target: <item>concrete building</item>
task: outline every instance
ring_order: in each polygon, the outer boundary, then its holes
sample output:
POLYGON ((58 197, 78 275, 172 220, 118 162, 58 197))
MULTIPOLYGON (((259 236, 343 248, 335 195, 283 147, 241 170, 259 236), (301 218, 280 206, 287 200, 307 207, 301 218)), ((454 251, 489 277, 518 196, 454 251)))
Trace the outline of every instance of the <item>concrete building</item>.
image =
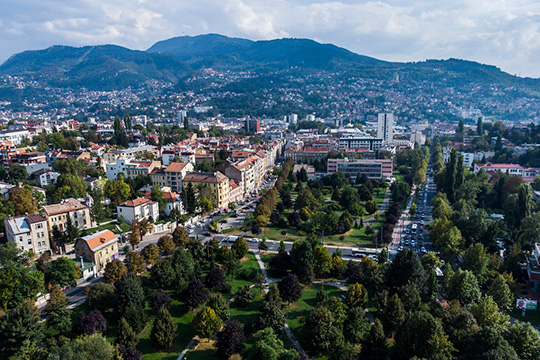
POLYGON ((365 175, 369 178, 375 179, 379 179, 392 177, 393 171, 393 161, 390 159, 352 159, 347 158, 343 159, 328 159, 327 168, 327 172, 330 174, 337 172, 342 172, 346 174, 354 181, 355 181, 358 174, 365 175))
POLYGON ((43 215, 37 214, 28 214, 30 215, 18 216, 5 219, 5 223, 7 240, 9 242, 15 243, 18 248, 24 251, 31 251, 36 254, 40 254, 46 251, 50 250, 49 232, 47 228, 47 220, 43 215))
POLYGON ((149 220, 150 216, 154 221, 159 221, 159 204, 156 202, 146 198, 138 198, 133 200, 129 200, 117 206, 117 212, 118 216, 122 216, 127 224, 132 224, 135 220, 139 220, 145 219, 149 220))
POLYGON ((358 137, 347 137, 339 139, 339 150, 356 149, 363 149, 371 151, 376 151, 380 149, 383 144, 383 138, 363 137, 358 137))
POLYGON ((1 131, 0 134, 0 141, 10 141, 14 146, 20 145, 25 138, 30 138, 31 136, 30 132, 27 130, 21 129, 19 130, 9 130, 1 131))
POLYGON ((377 137, 382 139, 388 144, 393 144, 394 120, 394 115, 391 113, 378 113, 377 133, 377 137))
POLYGON ((246 132, 253 132, 257 133, 261 131, 260 120, 248 119, 246 119, 244 123, 244 127, 246 132))
POLYGON ((119 258, 118 247, 118 241, 114 233, 109 230, 105 230, 82 237, 77 239, 75 243, 75 251, 76 257, 85 259, 95 264, 97 272, 103 271, 107 263, 119 258))
POLYGON ((78 200, 72 198, 68 198, 57 204, 45 206, 43 208, 46 216, 50 232, 55 224, 58 227, 60 231, 65 231, 67 227, 66 224, 68 216, 70 217, 73 225, 79 230, 84 230, 92 227, 89 208, 78 200))
POLYGON ((177 113, 176 121, 177 125, 178 125, 181 127, 183 126, 185 118, 187 117, 187 111, 185 110, 179 110, 177 113))
POLYGON ((154 168, 161 165, 160 161, 153 161, 129 160, 131 161, 126 161, 125 166, 125 174, 127 178, 131 178, 133 179, 140 175, 147 175, 151 173, 154 168))
POLYGON ((34 172, 31 176, 32 178, 36 180, 40 187, 44 187, 48 185, 56 183, 56 181, 60 175, 59 173, 48 169, 44 169, 34 172))
POLYGON ((298 115, 293 113, 293 114, 288 115, 287 118, 288 123, 293 125, 297 124, 298 120, 298 115))
POLYGON ((182 180, 186 174, 191 172, 195 169, 192 163, 180 162, 173 162, 168 166, 164 169, 165 179, 165 186, 170 187, 173 192, 177 192, 182 190, 182 180))
POLYGON ((185 176, 182 182, 184 188, 191 183, 195 189, 200 185, 205 186, 209 186, 212 196, 211 200, 214 206, 218 208, 227 208, 230 201, 230 197, 229 195, 230 189, 229 178, 220 172, 219 172, 211 173, 195 172, 189 173, 185 176))

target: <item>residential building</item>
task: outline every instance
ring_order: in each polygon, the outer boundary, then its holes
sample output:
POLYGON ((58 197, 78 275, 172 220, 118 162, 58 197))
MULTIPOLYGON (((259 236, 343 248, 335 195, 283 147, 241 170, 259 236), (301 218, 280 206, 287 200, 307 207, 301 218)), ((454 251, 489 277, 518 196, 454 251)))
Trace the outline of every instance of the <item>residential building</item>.
POLYGON ((480 164, 476 163, 478 164, 474 164, 474 173, 476 174, 480 169, 484 169, 488 174, 495 173, 499 171, 511 175, 518 175, 522 177, 527 181, 534 181, 534 179, 540 175, 540 168, 526 168, 520 165, 516 164, 496 164, 490 163, 480 164))
POLYGON ((76 257, 85 259, 95 264, 97 272, 103 271, 107 263, 119 258, 118 247, 118 240, 115 234, 109 230, 105 230, 76 239, 75 250, 76 257))
POLYGON ((135 147, 127 149, 118 150, 112 151, 107 152, 103 154, 103 158, 106 163, 114 163, 118 159, 130 159, 135 158, 142 155, 146 152, 152 152, 156 158, 160 158, 160 153, 159 149, 155 146, 149 145, 144 145, 146 146, 135 147))
POLYGON ((391 113, 378 113, 377 133, 377 137, 383 139, 384 142, 388 144, 393 144, 394 124, 394 115, 391 113))
POLYGON ((69 197, 68 199, 62 200, 61 203, 52 205, 44 206, 43 209, 51 232, 54 225, 58 226, 60 231, 65 231, 67 228, 66 222, 68 217, 70 217, 73 225, 79 230, 84 230, 93 226, 91 221, 89 208, 78 200, 69 197))
POLYGON ((50 250, 49 232, 47 228, 47 220, 43 215, 37 214, 31 214, 13 217, 5 219, 5 223, 7 240, 9 242, 15 243, 18 248, 24 251, 31 251, 36 254, 40 254, 46 251, 50 250))
POLYGON ((261 131, 260 120, 246 119, 244 123, 244 127, 246 132, 253 132, 257 133, 261 131))
POLYGON ((234 179, 230 179, 229 182, 230 187, 229 192, 229 202, 233 202, 236 203, 240 201, 244 198, 244 194, 243 187, 240 181, 234 179))
POLYGON ((0 134, 0 141, 10 141, 14 146, 20 145, 25 138, 29 139, 31 135, 29 131, 24 129, 19 129, 21 130, 9 130, 1 131, 0 134))
POLYGON ((328 159, 327 168, 327 172, 330 174, 337 172, 342 172, 346 174, 354 181, 355 181, 358 174, 365 175, 369 178, 375 179, 379 179, 391 177, 393 173, 393 161, 390 159, 353 159, 346 158, 342 159, 328 159))
POLYGON ((228 177, 236 180, 243 185, 242 194, 244 195, 249 193, 254 190, 256 185, 255 176, 255 167, 252 161, 245 159, 231 163, 226 161, 220 166, 220 170, 228 177))
POLYGON ((214 173, 193 172, 185 175, 182 182, 184 188, 191 183, 195 189, 198 185, 205 186, 209 186, 212 196, 211 200, 214 206, 218 208, 227 208, 230 201, 230 197, 229 193, 230 191, 229 178, 219 171, 214 173))
POLYGON ((17 163, 21 165, 25 165, 42 163, 46 163, 46 157, 44 153, 38 152, 28 152, 24 151, 14 155, 11 160, 12 160, 12 163, 17 163))
POLYGON ((56 183, 56 181, 60 175, 59 173, 48 169, 42 169, 35 172, 31 175, 32 178, 36 180, 40 187, 44 187, 48 185, 56 183))
POLYGON ((298 151, 291 149, 286 150, 284 153, 285 158, 292 157, 295 162, 299 163, 306 162, 311 162, 317 160, 321 160, 327 158, 330 151, 330 148, 313 148, 307 147, 302 150, 298 151))
POLYGON ((152 183, 153 186, 157 186, 161 188, 166 186, 166 180, 165 167, 155 167, 149 175, 151 179, 152 183))
POLYGON ((182 191, 182 180, 185 175, 190 172, 193 172, 194 168, 193 163, 178 162, 174 162, 167 166, 164 170, 165 178, 165 182, 166 186, 170 187, 172 191, 182 191))
POLYGON ((130 160, 125 162, 125 174, 127 178, 133 179, 140 175, 147 175, 151 173, 154 168, 161 165, 159 161, 150 161, 130 160))
POLYGON ((133 200, 129 200, 117 206, 117 212, 118 216, 122 216, 126 223, 130 224, 137 220, 147 219, 148 221, 151 217, 153 221, 158 221, 159 217, 159 204, 156 202, 149 199, 142 197, 144 198, 138 198, 133 200))
POLYGON ((383 138, 363 137, 347 137, 339 139, 339 150, 354 149, 363 149, 371 151, 376 151, 380 149, 383 144, 383 138))

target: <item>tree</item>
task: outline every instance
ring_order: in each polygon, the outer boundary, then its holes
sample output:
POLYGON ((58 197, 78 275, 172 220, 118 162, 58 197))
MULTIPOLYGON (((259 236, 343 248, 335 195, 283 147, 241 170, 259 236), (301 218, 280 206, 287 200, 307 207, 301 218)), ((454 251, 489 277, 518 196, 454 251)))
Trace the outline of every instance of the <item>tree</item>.
POLYGON ((225 290, 227 288, 227 284, 225 279, 225 275, 222 269, 218 267, 215 267, 206 275, 205 280, 205 284, 209 289, 213 289, 219 291, 225 290))
POLYGON ((144 305, 143 307, 139 307, 134 304, 130 304, 120 315, 124 317, 136 334, 138 334, 145 328, 147 320, 148 320, 144 310, 144 305))
POLYGON ((140 243, 141 239, 141 233, 140 229, 139 222, 136 218, 130 226, 131 234, 129 238, 129 242, 132 247, 132 249, 135 249, 138 244, 140 243))
MULTIPOLYGON (((119 315, 125 314, 126 310, 131 306, 140 309, 144 309, 145 301, 145 296, 140 279, 135 273, 124 273, 121 278, 115 282, 116 294, 116 308, 119 315)), ((130 323, 130 325, 134 325, 130 323)))
POLYGON ((114 260, 106 264, 104 272, 104 278, 105 282, 109 284, 113 284, 123 276, 127 271, 126 267, 122 261, 118 259, 114 259, 114 260))
POLYGON ((170 296, 165 292, 160 289, 155 292, 154 292, 150 298, 150 304, 153 309, 157 311, 158 310, 162 307, 168 308, 171 306, 172 300, 170 296))
POLYGON ((86 299, 86 304, 89 310, 98 310, 102 312, 106 311, 112 307, 114 302, 115 294, 114 288, 110 284, 104 283, 98 283, 93 286, 85 289, 86 299))
POLYGON ((16 307, 8 311, 2 318, 0 325, 0 357, 6 359, 10 357, 19 355, 24 345, 35 348, 43 337, 42 324, 33 300, 29 299, 25 299, 16 307))
POLYGON ((327 308, 320 306, 312 310, 306 320, 303 330, 303 335, 307 347, 318 353, 329 351, 338 342, 338 338, 342 335, 339 330, 334 324, 334 318, 331 313, 327 308))
POLYGON ((537 358, 540 351, 540 336, 534 327, 529 323, 524 323, 516 321, 509 327, 508 332, 504 335, 509 344, 513 347, 520 359, 527 360, 533 360, 537 358))
POLYGON ((464 271, 459 269, 450 279, 448 286, 447 292, 450 299, 454 299, 459 300, 462 305, 466 306, 479 301, 481 295, 480 290, 476 276, 471 272, 467 270, 464 271))
POLYGON ((99 187, 96 186, 92 192, 91 190, 91 195, 93 199, 93 203, 90 210, 90 214, 92 221, 96 222, 98 227, 105 218, 106 214, 105 209, 103 203, 103 190, 99 187))
POLYGON ((123 316, 118 323, 117 334, 115 341, 115 343, 125 348, 134 347, 138 344, 138 339, 137 335, 128 322, 123 316))
POLYGON ((205 287, 200 281, 193 277, 190 281, 183 295, 185 303, 191 308, 195 308, 204 303, 207 299, 208 295, 208 291, 205 287))
POLYGON ((143 258, 141 256, 138 252, 133 251, 129 251, 126 256, 125 260, 126 267, 128 271, 137 274, 144 272, 146 269, 146 265, 143 258))
POLYGON ((116 116, 114 122, 113 126, 114 134, 112 138, 111 137, 111 142, 113 145, 117 145, 122 147, 127 148, 129 142, 124 128, 122 124, 122 121, 119 116, 116 116))
POLYGON ((78 317, 78 321, 75 327, 75 333, 83 335, 89 335, 95 333, 100 333, 104 332, 107 328, 107 322, 102 313, 96 310, 91 312, 87 314, 83 312, 80 313, 78 317))
POLYGON ((142 249, 141 254, 145 261, 150 264, 153 265, 159 258, 159 249, 156 244, 149 244, 142 249))
POLYGON ((405 248, 397 254, 388 271, 387 281, 389 286, 398 287, 405 285, 410 281, 419 286, 423 285, 425 276, 423 267, 416 253, 408 248, 405 248))
POLYGON ((512 293, 505 279, 502 275, 498 275, 493 281, 491 285, 488 289, 487 294, 491 296, 500 309, 504 311, 510 311, 512 308, 514 298, 512 293))
POLYGON ((312 245, 306 240, 301 240, 294 243, 290 254, 293 272, 297 274, 300 281, 305 284, 309 284, 313 281, 314 275, 314 269, 313 265, 315 262, 315 258, 313 252, 312 245))
POLYGON ((162 349, 171 347, 173 344, 177 334, 177 325, 173 320, 169 312, 166 308, 163 307, 159 309, 158 314, 154 322, 150 336, 152 341, 156 347, 162 349))
POLYGON ((434 245, 444 254, 448 256, 454 256, 458 254, 463 241, 460 230, 455 226, 453 226, 439 238, 439 240, 434 242, 434 245))
POLYGON ((345 268, 345 264, 342 258, 341 257, 341 250, 337 249, 332 255, 331 264, 331 275, 336 277, 341 275, 343 272, 345 268))
POLYGON ((172 254, 173 253, 175 248, 175 244, 172 238, 168 235, 164 235, 159 238, 157 245, 160 251, 167 256, 172 254))
POLYGON ((484 132, 483 125, 482 117, 478 117, 477 122, 477 134, 480 136, 482 136, 484 132))
POLYGON ((47 316, 46 327, 56 333, 63 333, 69 331, 71 328, 71 310, 67 307, 69 300, 62 291, 58 284, 52 286, 50 293, 50 297, 45 308, 47 316))
POLYGON ((124 181, 123 177, 119 176, 119 178, 115 180, 107 180, 104 187, 103 191, 106 196, 111 199, 111 200, 114 205, 118 205, 130 197, 131 190, 130 186, 124 181))
POLYGON ((57 284, 62 288, 76 283, 76 280, 80 278, 80 271, 76 262, 66 257, 60 257, 51 262, 47 269, 48 273, 51 283, 57 284))
POLYGON ((507 328, 509 322, 507 316, 500 312, 497 305, 491 296, 487 295, 482 298, 479 302, 471 305, 471 312, 474 316, 479 326, 486 328, 487 327, 491 328, 500 333, 507 328))
POLYGON ((24 188, 19 188, 10 192, 9 201, 13 208, 14 214, 16 216, 28 214, 32 214, 38 212, 38 206, 37 202, 33 196, 31 190, 24 188))
POLYGON ((479 278, 482 278, 486 272, 489 260, 489 256, 485 250, 484 246, 480 243, 473 244, 463 252, 463 261, 460 267, 464 270, 469 270, 473 273, 479 278))
POLYGON ((288 359, 296 359, 298 355, 296 351, 292 350, 285 350, 283 343, 271 328, 265 328, 255 333, 253 336, 254 345, 248 349, 247 360, 254 360, 265 359, 269 360, 288 359))
POLYGON ((196 213, 197 206, 197 202, 193 185, 191 182, 189 182, 182 193, 182 197, 183 205, 184 208, 188 214, 193 215, 196 213))
POLYGON ((262 303, 259 311, 260 313, 257 322, 257 328, 262 329, 269 327, 273 329, 276 333, 280 333, 285 325, 286 319, 280 305, 280 300, 265 299, 262 303))
POLYGON ((223 359, 227 359, 234 354, 241 353, 244 347, 244 342, 247 340, 242 327, 240 323, 236 320, 232 320, 225 323, 222 330, 217 333, 215 346, 216 346, 218 356, 223 359))
POLYGON ((214 310, 217 316, 223 321, 228 321, 230 318, 230 311, 228 303, 222 295, 218 293, 210 293, 208 298, 207 305, 214 310))
POLYGON ((292 303, 297 301, 301 298, 302 294, 302 289, 295 274, 288 274, 278 283, 278 287, 280 295, 283 301, 288 303, 292 303))
POLYGON ((172 234, 172 238, 174 242, 177 247, 186 247, 189 241, 189 235, 184 227, 180 226, 177 226, 173 232, 172 234))
POLYGON ((30 258, 28 253, 23 253, 22 250, 18 249, 15 243, 0 245, 0 305, 3 310, 14 308, 20 305, 24 299, 34 299, 37 294, 44 291, 44 274, 40 271, 35 271, 35 264, 30 258))
POLYGON ((432 270, 440 266, 440 260, 435 253, 431 252, 427 254, 426 254, 421 258, 421 262, 425 270, 432 270))
POLYGON ((248 285, 244 286, 242 286, 238 288, 236 295, 235 304, 236 305, 241 308, 246 306, 255 296, 248 285))
POLYGON ((368 200, 365 205, 365 208, 368 214, 372 215, 373 214, 378 211, 378 206, 376 202, 373 200, 368 200))
POLYGON ((278 250, 278 254, 286 253, 287 252, 285 246, 284 242, 282 239, 279 244, 278 250))
POLYGON ((366 290, 360 283, 354 283, 349 289, 347 294, 346 301, 347 305, 351 308, 358 307, 363 308, 367 305, 368 299, 368 295, 366 290))
POLYGON ((93 334, 87 336, 78 338, 70 341, 59 347, 52 349, 48 358, 48 360, 80 360, 84 359, 103 360, 109 360, 114 358, 115 348, 100 334, 93 334))
POLYGON ((170 288, 172 285, 176 275, 174 270, 170 263, 169 259, 159 259, 152 267, 150 271, 150 277, 154 285, 158 288, 170 288))
POLYGON ((369 332, 370 330, 370 325, 369 321, 366 317, 363 309, 359 307, 355 307, 348 310, 346 318, 343 325, 343 335, 345 336, 345 340, 353 344, 360 344, 369 332))
POLYGON ((241 259, 246 255, 249 250, 249 247, 244 237, 240 236, 235 241, 231 247, 231 249, 234 253, 237 259, 241 259))
POLYGON ((137 349, 134 347, 125 348, 121 346, 118 350, 123 360, 141 360, 142 358, 142 352, 137 349))
POLYGON ((362 359, 373 360, 388 359, 388 346, 386 342, 386 338, 384 333, 382 324, 379 319, 376 319, 368 335, 362 344, 362 349, 361 353, 362 359))
POLYGON ((176 284, 177 291, 183 291, 188 285, 190 279, 194 277, 195 273, 195 262, 191 252, 180 248, 177 248, 174 252, 171 261, 171 266, 174 272, 176 280, 175 286, 176 284))
POLYGON ((330 254, 327 248, 323 246, 319 245, 314 248, 315 266, 315 275, 319 276, 327 274, 331 271, 332 259, 330 254))
POLYGON ((383 314, 382 320, 386 333, 389 334, 395 333, 401 327, 405 320, 406 314, 403 304, 401 300, 397 294, 394 294, 389 300, 386 308, 383 314))
POLYGON ((205 306, 198 312, 193 321, 192 325, 194 330, 196 334, 203 338, 210 338, 220 329, 221 325, 221 321, 212 308, 205 306))

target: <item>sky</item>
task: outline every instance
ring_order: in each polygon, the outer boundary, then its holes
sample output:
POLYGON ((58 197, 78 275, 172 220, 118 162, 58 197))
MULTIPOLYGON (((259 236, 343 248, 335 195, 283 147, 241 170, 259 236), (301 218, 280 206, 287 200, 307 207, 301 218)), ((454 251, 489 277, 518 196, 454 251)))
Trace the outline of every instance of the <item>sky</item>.
POLYGON ((79 46, 105 44, 115 44, 134 49, 145 50, 158 41, 177 36, 213 33, 256 40, 264 40, 287 37, 308 38, 325 43, 332 43, 357 53, 389 61, 422 61, 428 59, 459 58, 494 65, 509 73, 521 76, 540 77, 540 0, 396 0, 370 1, 355 0, 327 1, 292 0, 10 0, 0 0, 0 64, 12 55, 27 50, 43 49, 53 45, 79 46))

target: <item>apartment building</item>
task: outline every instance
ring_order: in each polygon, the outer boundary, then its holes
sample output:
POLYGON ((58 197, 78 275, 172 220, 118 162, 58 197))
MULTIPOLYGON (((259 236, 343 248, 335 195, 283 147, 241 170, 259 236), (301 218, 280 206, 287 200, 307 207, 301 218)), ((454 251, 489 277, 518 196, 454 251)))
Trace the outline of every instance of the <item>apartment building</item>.
POLYGON ((194 168, 193 163, 179 162, 174 162, 167 166, 164 170, 165 178, 165 182, 166 186, 170 187, 172 191, 182 191, 182 180, 187 173, 193 172, 194 168))
POLYGON ((150 174, 155 167, 159 167, 161 165, 160 161, 146 161, 132 160, 128 160, 125 164, 125 174, 127 178, 131 178, 133 179, 140 175, 146 175, 150 174))
POLYGON ((194 172, 186 174, 182 182, 184 188, 190 183, 196 188, 200 185, 209 187, 213 196, 211 200, 214 206, 218 208, 226 208, 231 199, 229 195, 230 189, 229 178, 219 171, 218 172, 212 173, 194 172))
POLYGON ((46 251, 50 250, 49 232, 47 228, 47 220, 43 215, 37 214, 31 214, 13 217, 5 219, 5 223, 7 240, 9 242, 15 243, 18 248, 24 251, 31 251, 36 254, 40 254, 46 251))
POLYGON ((118 150, 112 151, 107 152, 103 154, 103 158, 106 163, 115 163, 119 159, 131 159, 141 155, 146 152, 150 152, 154 154, 158 159, 160 156, 160 152, 158 148, 150 145, 135 147, 127 149, 118 150))
POLYGON ((75 243, 75 253, 77 257, 85 259, 95 264, 98 272, 104 269, 107 263, 119 258, 118 247, 118 241, 115 234, 109 230, 105 230, 82 237, 77 239, 75 243))
POLYGON ((244 159, 233 163, 225 162, 220 166, 220 170, 228 177, 231 179, 234 179, 243 185, 242 194, 244 195, 249 193, 254 190, 256 185, 255 174, 255 166, 250 160, 244 159))
POLYGON ((339 150, 352 149, 364 149, 372 151, 376 151, 380 149, 383 144, 383 138, 361 137, 347 137, 339 139, 339 150))
POLYGON ((365 175, 369 178, 376 179, 391 177, 393 173, 393 161, 389 159, 353 159, 345 158, 343 159, 328 159, 327 166, 327 172, 330 174, 337 172, 341 172, 347 174, 354 182, 358 174, 365 175))
POLYGON ((127 224, 131 224, 136 220, 141 221, 139 220, 145 219, 149 220, 151 217, 153 221, 158 221, 159 217, 159 203, 143 197, 132 200, 129 200, 117 206, 117 212, 118 216, 122 216, 127 224))
POLYGON ((73 224, 79 230, 84 230, 93 227, 90 217, 90 212, 88 207, 76 199, 68 198, 57 204, 45 206, 43 208, 49 227, 51 231, 54 225, 58 226, 60 231, 65 231, 67 227, 66 223, 69 216, 73 224))

